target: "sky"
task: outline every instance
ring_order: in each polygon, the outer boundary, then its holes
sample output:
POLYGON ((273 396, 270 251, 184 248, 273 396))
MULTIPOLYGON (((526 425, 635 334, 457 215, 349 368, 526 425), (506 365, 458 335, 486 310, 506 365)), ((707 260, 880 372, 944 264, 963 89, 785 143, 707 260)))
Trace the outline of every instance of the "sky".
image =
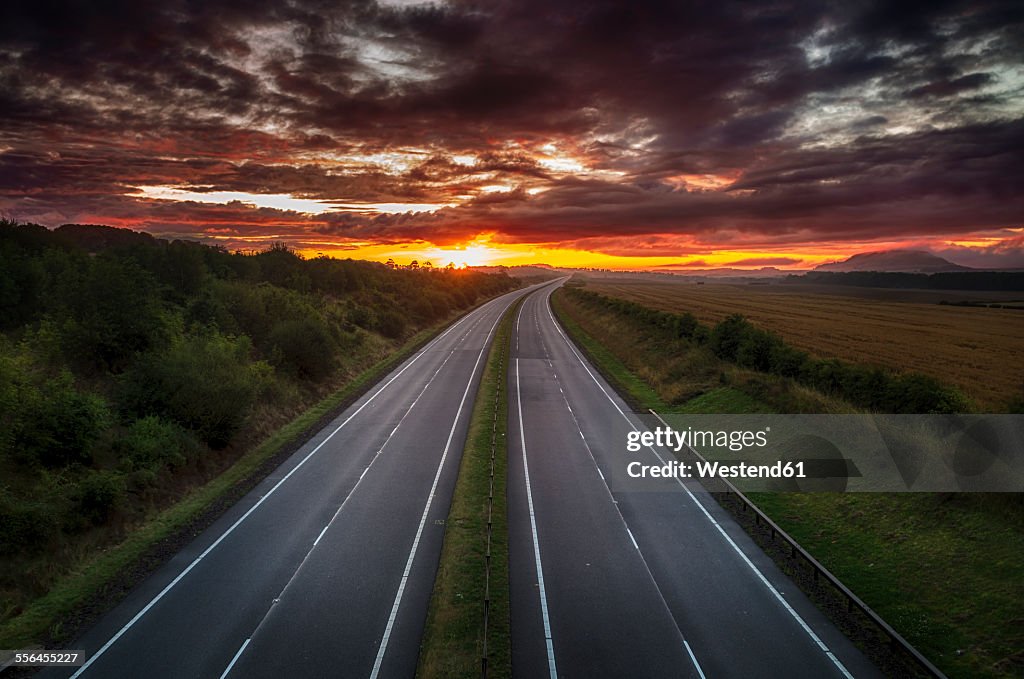
POLYGON ((968 266, 1024 268, 1024 2, 746 2, 491 0, 485 2, 176 0, 154 4, 128 0, 32 1, 0 6, 0 216, 24 222, 109 224, 251 251, 282 242, 305 254, 463 264, 528 264, 685 271, 717 266, 806 268, 861 252, 898 248, 926 249, 968 266))

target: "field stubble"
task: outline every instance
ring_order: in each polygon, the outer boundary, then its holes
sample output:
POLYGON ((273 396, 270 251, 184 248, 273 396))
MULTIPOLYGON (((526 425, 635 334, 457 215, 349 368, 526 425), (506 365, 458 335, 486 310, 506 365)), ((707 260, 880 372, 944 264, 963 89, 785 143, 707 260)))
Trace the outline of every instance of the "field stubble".
POLYGON ((905 291, 891 291, 892 301, 821 292, 819 286, 809 293, 794 285, 748 285, 721 283, 698 285, 688 280, 655 282, 589 278, 586 287, 595 292, 632 301, 657 309, 675 312, 689 312, 704 322, 716 323, 731 314, 740 313, 759 326, 776 333, 792 345, 821 357, 834 357, 858 363, 874 364, 894 369, 920 372, 960 387, 983 410, 999 410, 1020 393, 1024 382, 1024 365, 1018 360, 1024 344, 1024 312, 1012 309, 964 307, 903 301, 905 291))

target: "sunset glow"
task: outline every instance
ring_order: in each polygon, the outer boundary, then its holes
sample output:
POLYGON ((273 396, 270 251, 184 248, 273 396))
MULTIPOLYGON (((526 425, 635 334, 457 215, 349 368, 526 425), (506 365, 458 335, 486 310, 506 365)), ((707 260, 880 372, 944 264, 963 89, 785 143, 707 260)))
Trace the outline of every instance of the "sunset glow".
POLYGON ((777 22, 779 34, 765 41, 766 9, 744 4, 715 6, 717 41, 709 43, 698 33, 710 10, 658 4, 624 18, 613 5, 520 2, 495 4, 342 3, 327 11, 298 1, 289 13, 261 3, 242 13, 212 9, 185 20, 169 7, 124 19, 82 11, 69 13, 58 51, 32 33, 0 45, 0 78, 8 84, 0 138, 0 213, 11 219, 44 224, 100 223, 251 251, 281 242, 303 253, 460 266, 533 264, 683 272, 716 267, 799 270, 864 252, 903 247, 927 250, 969 267, 1024 267, 1024 171, 1014 151, 1024 144, 1024 76, 1015 40, 1023 28, 988 6, 903 11, 899 6, 809 6, 777 22))

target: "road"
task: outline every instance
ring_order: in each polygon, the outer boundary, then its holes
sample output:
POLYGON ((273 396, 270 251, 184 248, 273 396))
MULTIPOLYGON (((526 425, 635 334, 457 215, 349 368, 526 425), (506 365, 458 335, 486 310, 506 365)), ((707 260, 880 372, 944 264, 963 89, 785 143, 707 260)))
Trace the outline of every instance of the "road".
MULTIPOLYGON (((700 487, 663 479, 642 490, 617 490, 613 480, 626 459, 626 433, 646 428, 564 335, 549 309, 550 286, 530 295, 518 311, 509 370, 510 435, 508 497, 513 670, 515 677, 872 677, 880 674, 700 487)), ((642 462, 654 463, 663 452, 647 449, 637 454, 642 462)))
MULTIPOLYGON (((504 310, 528 290, 520 290, 492 300, 461 319, 404 363, 340 415, 68 648, 83 649, 89 662, 72 675, 103 678, 341 676, 412 677, 442 543, 443 532, 475 392, 491 336, 504 310)), ((69 676, 70 670, 51 669, 42 676, 69 676)))
POLYGON ((547 304, 556 283, 509 293, 470 313, 413 356, 327 426, 70 647, 83 649, 90 662, 76 672, 51 668, 45 677, 413 677, 471 406, 489 343, 502 313, 518 298, 528 295, 516 318, 510 375, 509 512, 513 670, 516 677, 872 677, 878 673, 700 488, 675 485, 644 492, 616 492, 605 480, 621 457, 627 431, 644 427, 564 336, 547 304))

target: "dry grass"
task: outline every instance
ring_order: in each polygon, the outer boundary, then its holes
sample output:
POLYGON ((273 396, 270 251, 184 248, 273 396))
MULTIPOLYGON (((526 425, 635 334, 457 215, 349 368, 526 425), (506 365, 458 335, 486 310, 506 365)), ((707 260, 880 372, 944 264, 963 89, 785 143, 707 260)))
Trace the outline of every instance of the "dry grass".
POLYGON ((759 326, 780 334, 788 343, 822 357, 835 357, 859 363, 876 364, 899 370, 919 371, 960 387, 983 409, 999 411, 1020 392, 1024 379, 1024 364, 1019 360, 1024 348, 1024 311, 1008 309, 964 307, 904 301, 904 291, 892 291, 893 301, 807 291, 796 285, 747 285, 720 283, 697 285, 689 280, 654 282, 589 278, 586 288, 603 294, 631 300, 653 308, 677 312, 688 311, 704 322, 716 322, 731 314, 741 313, 759 326))

